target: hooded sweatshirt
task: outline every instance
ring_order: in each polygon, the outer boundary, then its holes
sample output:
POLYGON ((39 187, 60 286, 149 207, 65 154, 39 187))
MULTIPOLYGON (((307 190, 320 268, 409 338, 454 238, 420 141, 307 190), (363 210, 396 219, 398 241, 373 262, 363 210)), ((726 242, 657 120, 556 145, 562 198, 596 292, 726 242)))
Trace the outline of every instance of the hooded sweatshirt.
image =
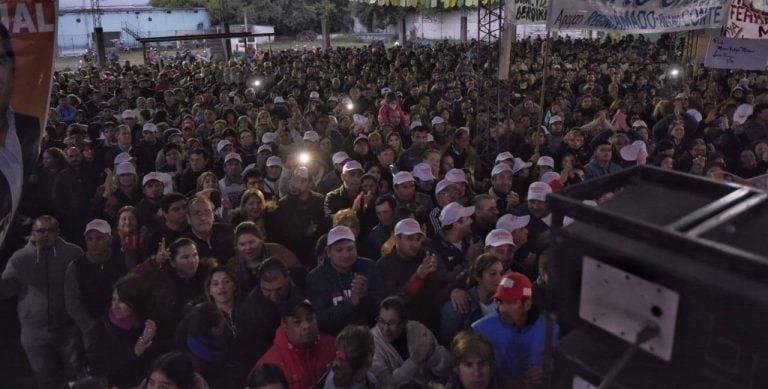
POLYGON ((284 325, 282 323, 277 330, 274 344, 261 359, 257 362, 257 366, 269 363, 276 365, 282 370, 288 382, 290 389, 304 389, 313 387, 320 381, 330 364, 334 360, 336 351, 334 338, 324 334, 320 334, 317 341, 310 348, 298 348, 289 343, 284 325))
POLYGON ((38 345, 47 343, 63 330, 72 328, 73 323, 66 311, 64 297, 64 285, 66 269, 71 261, 83 255, 81 248, 59 238, 51 247, 40 248, 32 241, 12 255, 0 279, 0 298, 7 298, 18 294, 18 315, 21 326, 21 338, 23 344, 38 345))

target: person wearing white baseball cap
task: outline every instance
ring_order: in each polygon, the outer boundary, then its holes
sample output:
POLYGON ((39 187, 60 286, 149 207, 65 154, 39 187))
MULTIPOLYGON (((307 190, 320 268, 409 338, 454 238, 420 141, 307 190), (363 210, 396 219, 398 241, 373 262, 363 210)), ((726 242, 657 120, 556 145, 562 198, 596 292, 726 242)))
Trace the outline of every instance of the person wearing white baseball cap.
POLYGON ((498 164, 502 162, 508 164, 511 168, 514 164, 514 157, 512 153, 507 151, 498 154, 495 159, 495 163, 498 164))
POLYGON ((430 196, 426 194, 417 192, 415 179, 411 173, 402 171, 397 173, 393 177, 393 195, 396 201, 398 207, 406 208, 414 212, 419 217, 426 216, 429 211, 434 207, 430 196))
POLYGON ((515 260, 515 252, 518 246, 515 244, 513 236, 508 230, 502 229, 494 229, 489 232, 485 239, 485 252, 493 256, 501 261, 503 270, 501 272, 510 271, 522 271, 523 267, 515 260))
POLYGON ((428 213, 428 236, 433 236, 441 230, 442 225, 439 219, 439 216, 443 208, 450 203, 458 201, 458 190, 456 185, 445 179, 443 179, 436 184, 435 189, 435 198, 437 203, 433 209, 428 213))
POLYGON ((242 175, 242 159, 240 155, 236 153, 230 153, 225 158, 223 167, 224 171, 224 177, 219 180, 218 184, 221 194, 226 195, 230 203, 235 208, 240 202, 240 197, 246 188, 242 175))
POLYGON ((305 142, 318 143, 320 139, 319 134, 315 131, 311 130, 304 132, 303 139, 305 142))
POLYGON ((125 258, 120 250, 112 250, 112 230, 108 222, 102 219, 94 219, 87 224, 84 233, 86 250, 84 254, 70 262, 66 269, 64 280, 64 300, 67 312, 75 322, 88 340, 92 330, 104 314, 109 309, 110 299, 104 297, 111 295, 112 285, 127 272, 125 258))
POLYGON ((469 183, 466 176, 465 172, 460 169, 454 168, 447 171, 445 175, 444 179, 454 184, 457 190, 457 194, 459 198, 458 202, 462 204, 468 204, 472 196, 471 188, 469 190, 469 183))
POLYGON ((283 166, 281 158, 276 156, 271 156, 267 158, 265 165, 265 175, 263 179, 261 189, 265 197, 269 200, 277 201, 281 196, 279 181, 283 170, 283 166))
POLYGON ((415 178, 417 186, 417 190, 422 193, 431 193, 434 188, 436 178, 433 174, 432 168, 430 164, 423 162, 416 165, 411 173, 414 178, 415 178))
POLYGON ((375 264, 372 260, 358 256, 357 251, 356 237, 350 228, 345 226, 336 226, 328 232, 326 250, 327 260, 313 269, 307 276, 307 294, 310 298, 315 310, 321 331, 334 335, 350 324, 372 325, 376 316, 379 303, 383 297, 383 289, 382 282, 375 264))
POLYGON ((230 141, 226 139, 222 139, 216 144, 217 155, 224 157, 226 157, 226 156, 234 151, 234 147, 230 141))
POLYGON ((540 156, 536 163, 538 170, 540 176, 547 172, 554 171, 555 167, 555 162, 553 158, 549 156, 540 156))
POLYGON ((271 144, 275 142, 275 134, 272 132, 264 132, 262 136, 261 143, 265 145, 266 144, 271 144))
POLYGON ((351 159, 346 152, 340 151, 341 152, 334 153, 331 159, 334 168, 323 176, 317 186, 318 193, 324 195, 342 185, 341 175, 344 164, 351 159))
POLYGON ((135 166, 130 162, 125 162, 115 166, 114 174, 108 174, 106 178, 103 186, 99 188, 92 201, 92 209, 100 211, 95 215, 107 218, 111 215, 114 215, 123 206, 136 204, 141 197, 141 183, 137 175, 135 166))
POLYGON ((144 196, 136 205, 136 213, 138 221, 141 226, 147 226, 147 230, 153 230, 158 227, 163 222, 159 216, 160 201, 164 193, 164 187, 163 174, 158 172, 150 172, 143 177, 142 182, 142 188, 144 196))
POLYGON ((325 215, 329 218, 341 209, 352 208, 355 200, 362 192, 362 177, 364 173, 362 165, 357 160, 349 160, 344 165, 342 169, 341 179, 342 183, 341 186, 328 193, 325 198, 325 215))
POLYGON ((513 190, 514 174, 508 162, 501 162, 494 166, 491 173, 491 180, 492 186, 487 193, 496 199, 498 209, 500 214, 509 212, 520 203, 519 195, 513 190))
POLYGON ((521 224, 525 221, 526 215, 530 218, 525 225, 527 232, 527 241, 522 244, 516 244, 518 248, 515 254, 517 260, 522 261, 530 261, 529 255, 534 250, 538 251, 544 242, 539 239, 548 239, 549 224, 550 210, 546 202, 546 196, 552 192, 552 188, 549 184, 542 182, 535 182, 530 184, 527 196, 527 202, 516 208, 514 213, 519 219, 506 220, 501 224, 496 225, 513 232, 513 239, 521 239, 524 234, 521 232, 514 233, 519 228, 512 228, 521 224))

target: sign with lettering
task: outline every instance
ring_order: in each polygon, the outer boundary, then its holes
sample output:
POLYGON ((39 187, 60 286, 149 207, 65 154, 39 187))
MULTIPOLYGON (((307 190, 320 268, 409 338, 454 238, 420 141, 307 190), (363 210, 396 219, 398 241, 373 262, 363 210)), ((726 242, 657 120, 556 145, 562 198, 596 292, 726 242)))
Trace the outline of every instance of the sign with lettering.
POLYGON ((540 24, 546 24, 549 5, 549 0, 507 0, 506 4, 505 4, 509 22, 517 25, 540 24))
POLYGON ((726 18, 726 8, 729 0, 570 0, 550 0, 552 4, 548 14, 547 26, 551 30, 578 29, 615 31, 627 33, 642 33, 680 31, 722 27, 726 18))
POLYGON ((765 70, 768 62, 768 40, 713 37, 710 41, 704 63, 705 66, 713 68, 726 69, 755 70, 760 71, 765 70))
POLYGON ((0 3, 0 247, 10 227, 21 198, 24 185, 37 160, 41 135, 46 122, 49 100, 54 49, 56 20, 56 2, 51 0, 11 0, 0 3))
POLYGON ((725 27, 724 35, 727 37, 757 39, 764 39, 768 38, 768 12, 756 9, 755 6, 758 2, 766 2, 767 0, 754 0, 751 2, 743 0, 733 0, 730 7, 728 20, 725 27))

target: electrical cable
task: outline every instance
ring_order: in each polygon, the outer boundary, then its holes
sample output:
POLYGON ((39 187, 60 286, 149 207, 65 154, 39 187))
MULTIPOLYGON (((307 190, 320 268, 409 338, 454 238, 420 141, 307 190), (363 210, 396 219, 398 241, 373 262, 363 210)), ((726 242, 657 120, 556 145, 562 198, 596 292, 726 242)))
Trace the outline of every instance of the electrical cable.
POLYGON ((638 332, 636 340, 620 357, 613 365, 601 382, 598 389, 607 389, 613 382, 618 374, 624 367, 641 345, 658 336, 660 329, 655 323, 650 323, 638 332))

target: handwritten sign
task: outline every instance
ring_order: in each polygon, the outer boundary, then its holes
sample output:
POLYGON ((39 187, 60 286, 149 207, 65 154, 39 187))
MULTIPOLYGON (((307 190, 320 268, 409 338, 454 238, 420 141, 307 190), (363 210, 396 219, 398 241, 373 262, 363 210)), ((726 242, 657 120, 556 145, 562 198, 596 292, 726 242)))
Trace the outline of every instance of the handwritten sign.
POLYGON ((507 15, 510 16, 509 21, 517 25, 541 24, 546 23, 549 6, 549 0, 508 0, 505 4, 507 8, 507 15))
POLYGON ((768 40, 754 39, 744 39, 715 37, 711 39, 708 48, 704 63, 706 67, 725 69, 755 70, 758 71, 765 70, 768 63, 768 40))
POLYGON ((766 3, 768 0, 732 0, 729 10, 729 14, 727 22, 724 29, 724 36, 733 38, 764 39, 768 38, 768 11, 764 10, 761 11, 758 7, 758 3, 766 3))

